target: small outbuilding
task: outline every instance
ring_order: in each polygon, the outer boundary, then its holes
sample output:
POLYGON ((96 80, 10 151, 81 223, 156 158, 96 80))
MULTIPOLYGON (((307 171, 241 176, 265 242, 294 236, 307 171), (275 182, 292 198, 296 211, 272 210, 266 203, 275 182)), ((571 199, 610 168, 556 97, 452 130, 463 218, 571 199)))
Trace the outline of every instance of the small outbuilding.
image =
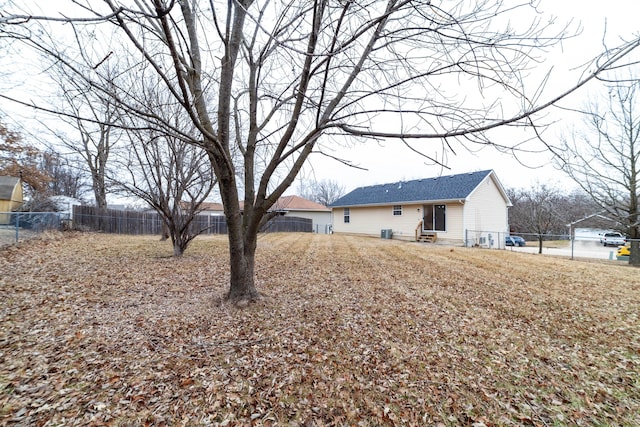
POLYGON ((493 170, 483 171, 398 182, 357 188, 331 204, 333 229, 334 233, 346 233, 406 240, 424 241, 498 248, 504 247, 504 241, 509 229, 508 224, 508 208, 511 203, 502 185, 493 170))
POLYGON ((8 176, 0 176, 0 224, 8 224, 10 221, 10 215, 6 212, 11 212, 20 207, 23 202, 23 191, 21 179, 19 178, 8 176))

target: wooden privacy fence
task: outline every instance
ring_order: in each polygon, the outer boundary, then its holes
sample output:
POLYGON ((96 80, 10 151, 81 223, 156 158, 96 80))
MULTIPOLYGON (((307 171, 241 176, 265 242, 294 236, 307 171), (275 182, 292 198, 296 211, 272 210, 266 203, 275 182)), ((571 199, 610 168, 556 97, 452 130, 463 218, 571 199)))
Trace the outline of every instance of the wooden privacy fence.
MULTIPOLYGON (((154 212, 147 212, 107 209, 102 209, 90 206, 74 206, 72 219, 74 228, 85 230, 98 231, 106 233, 140 235, 144 234, 159 235, 162 231, 162 222, 158 214, 154 212)), ((313 232, 312 219, 284 216, 278 216, 269 221, 262 231, 267 232, 313 232)), ((225 216, 200 214, 196 216, 191 225, 192 232, 200 234, 227 234, 227 228, 225 216)))

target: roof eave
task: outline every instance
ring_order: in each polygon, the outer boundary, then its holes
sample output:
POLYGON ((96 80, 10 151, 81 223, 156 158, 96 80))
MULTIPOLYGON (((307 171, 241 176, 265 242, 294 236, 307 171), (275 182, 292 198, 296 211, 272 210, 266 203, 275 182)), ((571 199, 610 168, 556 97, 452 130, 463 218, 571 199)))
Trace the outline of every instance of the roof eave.
POLYGON ((294 208, 278 208, 273 210, 291 212, 291 211, 310 212, 329 212, 332 210, 328 208, 326 209, 314 209, 294 208))
POLYGON ((418 204, 455 203, 465 204, 466 198, 454 198, 452 199, 445 199, 427 200, 405 201, 397 201, 377 203, 352 204, 348 204, 331 206, 331 209, 337 208, 354 207, 372 207, 381 206, 404 205, 418 204))

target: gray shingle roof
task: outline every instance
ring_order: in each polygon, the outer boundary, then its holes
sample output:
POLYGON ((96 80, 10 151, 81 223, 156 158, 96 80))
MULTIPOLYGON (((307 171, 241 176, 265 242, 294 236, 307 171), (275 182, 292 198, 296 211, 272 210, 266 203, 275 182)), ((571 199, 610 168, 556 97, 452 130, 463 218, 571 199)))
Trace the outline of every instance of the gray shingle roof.
POLYGON ((398 203, 456 200, 465 199, 493 171, 490 170, 415 180, 363 187, 356 189, 332 203, 329 207, 342 207, 366 205, 380 205, 398 203))

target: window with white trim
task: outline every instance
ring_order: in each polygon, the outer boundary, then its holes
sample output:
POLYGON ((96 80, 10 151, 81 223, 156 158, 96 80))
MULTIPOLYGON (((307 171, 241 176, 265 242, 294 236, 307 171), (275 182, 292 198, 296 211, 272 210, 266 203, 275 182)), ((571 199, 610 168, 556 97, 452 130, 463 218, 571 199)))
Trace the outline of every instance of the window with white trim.
POLYGON ((344 208, 344 223, 349 223, 350 221, 350 208, 344 208))
POLYGON ((402 205, 394 205, 393 208, 393 216, 401 216, 402 214, 402 205))

